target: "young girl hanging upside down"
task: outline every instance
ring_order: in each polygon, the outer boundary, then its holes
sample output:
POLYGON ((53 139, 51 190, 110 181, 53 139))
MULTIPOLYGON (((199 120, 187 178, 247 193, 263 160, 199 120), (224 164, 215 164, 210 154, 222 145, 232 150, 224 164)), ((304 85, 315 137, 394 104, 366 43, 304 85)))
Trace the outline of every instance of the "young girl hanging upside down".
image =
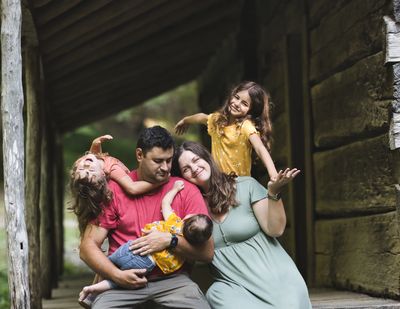
POLYGON ((145 193, 157 188, 160 184, 156 185, 145 181, 133 181, 128 175, 129 169, 119 160, 102 152, 101 143, 114 138, 110 135, 103 135, 93 140, 89 152, 77 160, 72 166, 70 185, 74 200, 71 210, 74 212, 78 219, 79 227, 81 234, 89 222, 97 218, 101 211, 101 207, 102 203, 108 203, 112 198, 111 192, 107 186, 107 181, 111 179, 117 182, 128 194, 137 195, 145 193))

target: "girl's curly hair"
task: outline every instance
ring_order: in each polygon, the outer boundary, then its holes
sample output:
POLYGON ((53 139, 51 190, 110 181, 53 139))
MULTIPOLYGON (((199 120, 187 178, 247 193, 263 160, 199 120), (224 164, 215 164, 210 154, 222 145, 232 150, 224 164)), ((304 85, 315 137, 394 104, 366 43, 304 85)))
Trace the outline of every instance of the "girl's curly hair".
POLYGON ((77 216, 80 234, 82 236, 88 224, 92 221, 97 219, 98 215, 102 213, 102 209, 112 200, 112 192, 108 189, 106 176, 95 181, 90 181, 88 176, 86 177, 79 178, 75 176, 76 168, 76 162, 71 170, 70 187, 73 198, 72 206, 68 208, 70 210, 77 216))

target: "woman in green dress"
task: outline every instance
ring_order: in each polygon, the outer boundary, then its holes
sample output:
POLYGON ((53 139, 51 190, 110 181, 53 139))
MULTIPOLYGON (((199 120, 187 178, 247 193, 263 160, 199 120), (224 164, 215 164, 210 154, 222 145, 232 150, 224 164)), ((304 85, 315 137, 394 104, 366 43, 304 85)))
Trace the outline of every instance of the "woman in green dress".
POLYGON ((286 223, 286 217, 283 204, 279 194, 283 187, 301 171, 295 169, 280 171, 275 180, 268 182, 268 191, 252 177, 239 177, 222 173, 217 167, 210 154, 202 145, 192 142, 184 142, 177 152, 173 166, 174 172, 181 175, 187 180, 198 186, 202 191, 214 223, 213 237, 215 244, 215 252, 212 264, 212 270, 214 281, 208 290, 206 295, 211 307, 216 309, 223 308, 229 309, 242 308, 256 309, 260 308, 305 309, 311 308, 307 287, 303 279, 292 260, 275 238, 283 234, 286 223))

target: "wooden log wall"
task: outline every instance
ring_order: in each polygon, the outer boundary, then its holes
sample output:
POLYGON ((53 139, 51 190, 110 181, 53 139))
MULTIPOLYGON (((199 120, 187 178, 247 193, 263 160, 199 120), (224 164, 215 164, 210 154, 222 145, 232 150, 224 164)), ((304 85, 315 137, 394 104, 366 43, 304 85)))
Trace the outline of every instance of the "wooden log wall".
MULTIPOLYGON (((275 126, 276 152, 273 157, 283 163, 295 162, 293 146, 301 136, 294 137, 293 126, 297 121, 292 111, 300 100, 292 100, 291 69, 295 52, 291 52, 292 37, 298 35, 307 42, 308 49, 298 43, 298 53, 306 52, 301 69, 307 75, 304 81, 303 108, 309 112, 303 114, 304 121, 303 125, 305 154, 311 156, 311 162, 305 160, 306 200, 313 203, 315 252, 307 250, 315 259, 313 272, 315 285, 339 287, 395 296, 396 276, 391 273, 398 265, 398 257, 377 246, 373 239, 384 239, 385 234, 395 244, 397 226, 391 227, 391 231, 382 227, 381 221, 372 216, 394 216, 395 202, 393 173, 387 135, 389 114, 388 109, 393 91, 391 72, 384 64, 382 18, 390 9, 389 1, 305 1, 286 1, 270 1, 263 6, 264 20, 261 66, 265 79, 275 101, 284 103, 276 105, 274 122, 275 126), (347 263, 335 263, 339 260, 344 261, 352 257, 357 261, 368 261, 371 265, 363 275, 350 271, 359 262, 347 263), (363 243, 367 248, 350 247, 340 241, 342 236, 331 231, 346 232, 348 243, 357 243, 359 237, 372 238, 363 243), (355 229, 358 221, 374 225, 374 236, 355 229), (373 276, 378 268, 382 271, 375 281, 367 279, 373 276), (388 259, 385 265, 380 265, 380 253, 388 259)), ((295 241, 296 254, 301 248, 297 239, 299 220, 298 214, 294 211, 295 234, 291 241, 295 241)), ((307 224, 313 224, 312 220, 306 220, 307 224)), ((306 206, 308 219, 310 209, 306 206)))
POLYGON ((391 69, 384 66, 384 27, 383 16, 391 13, 391 2, 386 0, 372 1, 308 1, 309 12, 310 58, 309 80, 313 118, 313 125, 315 201, 315 272, 317 285, 330 286, 367 292, 372 294, 399 297, 399 249, 398 224, 396 217, 395 180, 393 176, 393 163, 389 147, 388 134, 389 108, 393 94, 391 69))
MULTIPOLYGON (((256 80, 270 91, 275 105, 273 112, 274 145, 272 155, 277 167, 295 166, 303 168, 302 180, 296 180, 284 197, 285 205, 289 221, 285 236, 280 240, 296 262, 310 285, 334 287, 367 292, 372 294, 393 297, 400 297, 399 268, 400 259, 396 191, 396 156, 389 150, 389 112, 393 96, 393 73, 390 66, 385 66, 383 15, 389 15, 393 12, 391 0, 354 0, 350 1, 308 0, 275 0, 265 1, 249 0, 257 9, 258 34, 257 51, 254 56, 258 69, 256 80)), ((239 45, 239 35, 227 39, 204 71, 199 83, 200 107, 204 112, 214 111, 220 106, 228 87, 244 79, 248 65, 239 45)))

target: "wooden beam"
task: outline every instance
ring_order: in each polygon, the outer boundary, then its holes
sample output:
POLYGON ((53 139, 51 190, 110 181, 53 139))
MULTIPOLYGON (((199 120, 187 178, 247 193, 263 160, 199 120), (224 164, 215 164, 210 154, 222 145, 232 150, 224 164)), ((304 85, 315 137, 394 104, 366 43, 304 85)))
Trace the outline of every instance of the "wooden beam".
MULTIPOLYGON (((57 102, 56 115, 60 114, 63 115, 71 113, 95 105, 105 99, 109 98, 113 98, 126 92, 130 93, 135 88, 140 97, 140 92, 143 87, 132 87, 132 85, 144 85, 156 83, 162 83, 166 80, 174 78, 176 69, 178 67, 189 68, 189 72, 191 72, 190 68, 196 66, 197 60, 204 64, 204 59, 206 59, 210 56, 209 52, 204 52, 201 54, 192 55, 184 65, 179 62, 179 57, 175 57, 176 61, 168 62, 168 66, 156 67, 150 71, 144 72, 140 72, 133 71, 131 76, 125 78, 109 84, 108 86, 80 97, 71 99, 67 101, 63 101, 63 103, 57 102), (159 78, 155 78, 156 75, 159 78), (83 105, 82 102, 86 102, 83 105)), ((180 69, 177 73, 181 75, 184 70, 180 69)))
MULTIPOLYGON (((116 92, 114 97, 107 97, 97 104, 93 100, 97 113, 88 113, 80 111, 72 111, 73 113, 66 116, 59 115, 57 122, 60 129, 64 132, 74 129, 82 125, 104 118, 128 108, 130 108, 167 91, 182 84, 186 83, 196 78, 201 70, 205 65, 205 61, 198 61, 190 67, 185 67, 170 78, 165 79, 161 82, 152 80, 147 80, 139 84, 143 87, 133 88, 126 87, 124 93, 119 94, 116 92), (101 106, 106 106, 107 108, 102 109, 101 106)), ((90 105, 88 109, 92 108, 90 105)))
MULTIPOLYGON (((69 74, 74 74, 79 70, 79 75, 83 73, 94 64, 99 71, 103 66, 112 67, 132 57, 144 49, 148 52, 152 46, 152 51, 164 42, 168 42, 188 33, 192 32, 225 17, 233 11, 232 7, 222 11, 222 7, 215 7, 205 16, 202 10, 193 16, 193 7, 185 7, 173 13, 169 16, 153 20, 153 17, 147 17, 141 22, 135 22, 134 27, 127 27, 128 31, 121 29, 114 29, 113 34, 101 38, 87 44, 79 48, 79 50, 67 56, 45 64, 47 74, 52 78, 60 78, 69 74)), ((207 10, 206 1, 202 2, 202 8, 207 10)), ((200 11, 200 6, 196 8, 200 11)))
MULTIPOLYGON (((126 31, 132 22, 137 22, 137 19, 143 14, 150 17, 159 10, 153 11, 168 0, 154 0, 152 1, 145 1, 141 5, 139 1, 132 1, 126 2, 127 7, 121 11, 116 9, 108 11, 106 15, 101 19, 97 18, 84 21, 83 27, 86 31, 82 32, 82 26, 75 30, 79 33, 72 33, 69 35, 76 35, 72 40, 68 40, 67 44, 60 38, 60 47, 56 47, 52 49, 45 48, 45 53, 46 61, 50 61, 60 57, 64 58, 69 56, 71 52, 80 50, 89 42, 95 39, 104 40, 111 36, 113 37, 122 31, 126 31)), ((56 38, 50 38, 49 43, 53 40, 56 38)), ((70 31, 65 33, 63 35, 68 35, 70 31)))
POLYGON ((393 185, 395 181, 392 171, 393 167, 391 160, 391 153, 388 146, 387 139, 387 132, 380 136, 360 141, 327 151, 314 153, 313 164, 314 162, 315 193, 316 213, 324 217, 365 215, 374 213, 387 212, 395 209, 396 200, 393 191, 393 185), (379 181, 375 181, 376 177, 379 177, 379 181))
MULTIPOLYGON (((197 24, 194 29, 193 26, 178 26, 171 31, 168 35, 160 36, 150 37, 135 45, 131 46, 127 49, 105 58, 91 66, 88 66, 79 70, 79 74, 71 73, 70 79, 65 77, 61 80, 61 75, 68 72, 62 72, 57 73, 56 79, 52 78, 56 86, 58 80, 60 85, 53 88, 57 91, 64 91, 70 89, 75 85, 75 87, 82 87, 83 84, 87 84, 90 80, 98 76, 110 76, 110 72, 114 72, 118 69, 125 68, 130 65, 137 65, 135 58, 144 55, 152 62, 159 62, 153 56, 154 53, 165 48, 169 45, 180 45, 181 49, 189 49, 193 48, 195 50, 199 48, 198 44, 199 40, 196 41, 196 37, 198 38, 202 37, 204 44, 208 44, 207 41, 214 40, 216 36, 222 40, 232 28, 231 26, 234 21, 229 16, 224 19, 219 20, 218 17, 212 24, 197 24), (195 42, 191 46, 187 41, 193 41, 194 38, 195 42)), ((65 67, 65 71, 69 69, 65 67)))
POLYGON ((34 13, 35 17, 36 23, 38 27, 42 26, 51 20, 61 15, 67 11, 75 7, 80 3, 84 1, 82 0, 71 0, 67 1, 53 1, 51 2, 47 5, 42 8, 36 8, 34 13))
MULTIPOLYGON (((72 26, 77 23, 81 20, 88 17, 96 11, 113 2, 112 0, 90 0, 88 1, 83 1, 80 5, 73 7, 64 14, 50 22, 39 27, 39 34, 41 40, 45 40, 55 35, 61 30, 72 26)), ((68 5, 67 3, 71 1, 59 1, 58 3, 62 6, 68 5)))
POLYGON ((69 88, 63 83, 55 84, 52 90, 54 94, 62 100, 54 104, 63 104, 72 98, 76 99, 89 93, 106 90, 108 85, 126 80, 132 80, 132 75, 136 75, 138 78, 142 75, 164 66, 170 66, 171 61, 178 66, 184 65, 190 61, 189 59, 196 59, 197 55, 200 55, 214 51, 221 41, 220 37, 229 30, 230 26, 226 23, 214 30, 214 36, 207 38, 210 32, 214 27, 210 27, 204 30, 200 33, 196 33, 187 36, 181 40, 176 41, 175 44, 158 48, 150 55, 146 53, 141 57, 133 59, 134 60, 115 67, 107 71, 75 84, 69 88), (201 49, 197 49, 187 46, 196 46, 199 41, 208 42, 203 45, 201 49), (181 47, 181 42, 185 42, 185 46, 181 47))
POLYGON ((32 0, 33 6, 35 8, 43 7, 44 6, 49 4, 52 0, 32 0))
POLYGON ((8 249, 8 280, 11 308, 30 308, 29 270, 28 265, 28 239, 24 214, 25 208, 24 189, 25 185, 24 178, 24 133, 23 110, 24 102, 22 80, 21 41, 21 4, 19 0, 1 0, 1 54, 1 100, 2 116, 4 181, 5 219, 8 249))

